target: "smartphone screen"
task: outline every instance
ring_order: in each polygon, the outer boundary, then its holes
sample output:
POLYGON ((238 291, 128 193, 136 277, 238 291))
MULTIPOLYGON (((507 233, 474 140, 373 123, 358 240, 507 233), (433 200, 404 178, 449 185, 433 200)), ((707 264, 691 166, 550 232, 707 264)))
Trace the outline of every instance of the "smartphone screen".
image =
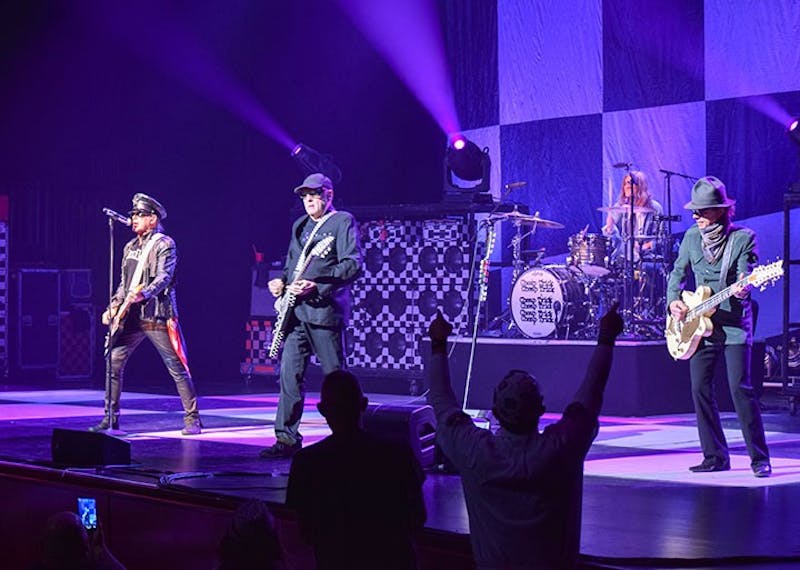
POLYGON ((78 498, 78 513, 84 527, 89 530, 97 528, 97 523, 96 500, 93 498, 78 498))

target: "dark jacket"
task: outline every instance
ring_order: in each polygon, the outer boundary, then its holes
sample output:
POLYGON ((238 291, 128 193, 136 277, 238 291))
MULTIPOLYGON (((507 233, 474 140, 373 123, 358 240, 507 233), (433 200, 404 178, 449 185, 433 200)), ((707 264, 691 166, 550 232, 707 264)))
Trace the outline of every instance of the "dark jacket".
MULTIPOLYGON (((335 212, 316 233, 310 246, 308 252, 326 236, 333 236, 335 240, 331 250, 327 255, 314 258, 300 277, 314 282, 318 285, 316 294, 298 299, 293 314, 301 321, 322 326, 343 327, 349 317, 352 303, 352 298, 349 286, 361 274, 362 256, 356 222, 353 216, 347 212, 335 212)), ((291 283, 294 279, 295 268, 304 247, 304 242, 316 223, 309 216, 305 215, 294 222, 283 276, 284 283, 291 283)))
MULTIPOLYGON (((167 319, 178 316, 177 302, 175 288, 175 275, 178 259, 176 244, 171 237, 162 234, 149 253, 148 258, 143 269, 143 278, 141 282, 146 284, 142 292, 146 300, 137 305, 140 319, 145 320, 167 319)), ((138 236, 126 243, 123 251, 121 277, 120 282, 111 302, 111 306, 115 307, 123 302, 127 293, 125 287, 131 277, 128 273, 130 266, 126 261, 129 254, 134 247, 138 247, 138 236)), ((143 249, 155 232, 147 235, 142 244, 143 249)))
MULTIPOLYGON (((679 253, 669 278, 667 290, 667 305, 679 298, 689 268, 694 275, 696 287, 703 285, 708 286, 715 293, 734 283, 742 272, 746 275, 750 273, 757 261, 757 251, 754 231, 747 228, 733 226, 730 231, 725 248, 731 248, 729 265, 723 280, 724 285, 720 286, 720 273, 722 269, 722 258, 712 265, 705 259, 702 249, 702 238, 698 226, 692 226, 686 233, 680 245, 679 253)), ((731 297, 721 303, 711 318, 715 329, 710 340, 727 344, 752 344, 752 315, 750 298, 741 299, 731 297)))

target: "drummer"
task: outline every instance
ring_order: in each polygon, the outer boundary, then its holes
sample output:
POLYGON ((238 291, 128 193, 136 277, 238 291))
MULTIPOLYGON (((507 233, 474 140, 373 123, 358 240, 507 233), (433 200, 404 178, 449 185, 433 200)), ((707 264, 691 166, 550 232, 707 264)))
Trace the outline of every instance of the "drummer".
POLYGON ((661 215, 663 211, 661 204, 652 198, 648 190, 647 176, 642 172, 633 170, 623 178, 621 191, 615 203, 608 213, 605 224, 602 229, 603 235, 610 237, 614 245, 615 255, 620 255, 624 253, 622 242, 627 239, 630 232, 630 206, 632 194, 635 209, 634 218, 634 234, 637 238, 638 246, 635 251, 635 258, 638 259, 640 251, 643 256, 647 256, 647 252, 652 252, 655 245, 655 239, 642 240, 642 236, 655 236, 657 229, 656 215, 661 215))

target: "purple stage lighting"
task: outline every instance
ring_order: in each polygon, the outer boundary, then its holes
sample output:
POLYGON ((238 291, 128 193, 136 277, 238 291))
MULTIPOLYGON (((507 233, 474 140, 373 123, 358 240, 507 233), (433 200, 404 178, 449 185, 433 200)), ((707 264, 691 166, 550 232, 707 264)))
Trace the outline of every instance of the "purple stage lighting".
POLYGON ((303 147, 302 142, 301 144, 297 144, 292 150, 291 152, 291 156, 296 156, 301 152, 303 147))
POLYGON ((464 138, 456 138, 453 143, 453 147, 457 150, 462 150, 466 146, 466 142, 464 138))
POLYGON ((456 111, 455 100, 446 59, 443 38, 435 0, 382 0, 378 2, 371 0, 338 0, 339 5, 355 25, 380 53, 441 128, 444 133, 456 132, 460 130, 456 111))
POLYGON ((147 1, 129 5, 117 3, 98 3, 86 8, 84 12, 87 21, 92 22, 98 29, 107 33, 141 59, 160 69, 166 76, 179 82, 209 101, 224 108, 248 125, 290 150, 294 143, 288 133, 267 112, 256 98, 207 47, 200 37, 165 3, 147 1))

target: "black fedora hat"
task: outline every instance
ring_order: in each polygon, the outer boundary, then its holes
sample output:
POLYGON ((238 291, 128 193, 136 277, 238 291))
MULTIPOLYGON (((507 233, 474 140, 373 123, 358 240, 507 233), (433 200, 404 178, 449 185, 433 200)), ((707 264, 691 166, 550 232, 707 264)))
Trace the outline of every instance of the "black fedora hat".
POLYGON ((717 207, 728 208, 735 204, 735 200, 728 198, 725 185, 718 178, 711 176, 699 178, 691 190, 691 201, 684 206, 685 209, 694 210, 698 210, 717 207))

